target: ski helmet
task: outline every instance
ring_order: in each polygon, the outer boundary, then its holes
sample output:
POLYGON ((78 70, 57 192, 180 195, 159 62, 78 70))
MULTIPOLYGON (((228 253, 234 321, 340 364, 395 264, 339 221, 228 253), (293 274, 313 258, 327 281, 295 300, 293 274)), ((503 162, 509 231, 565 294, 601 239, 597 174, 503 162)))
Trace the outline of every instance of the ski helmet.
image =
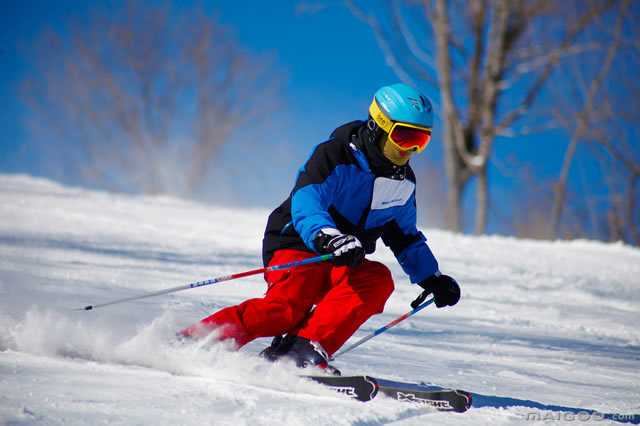
POLYGON ((384 156, 396 166, 404 166, 413 154, 422 152, 427 146, 431 139, 433 119, 432 106, 428 98, 406 84, 399 83, 393 85, 380 88, 375 94, 369 109, 369 116, 368 127, 370 131, 370 141, 376 143, 384 156))
POLYGON ((430 100, 425 96, 412 87, 402 83, 398 83, 389 86, 385 86, 381 88, 375 93, 374 98, 370 106, 369 111, 371 117, 379 127, 387 133, 391 130, 393 123, 404 123, 427 129, 431 129, 433 124, 433 109, 430 100))

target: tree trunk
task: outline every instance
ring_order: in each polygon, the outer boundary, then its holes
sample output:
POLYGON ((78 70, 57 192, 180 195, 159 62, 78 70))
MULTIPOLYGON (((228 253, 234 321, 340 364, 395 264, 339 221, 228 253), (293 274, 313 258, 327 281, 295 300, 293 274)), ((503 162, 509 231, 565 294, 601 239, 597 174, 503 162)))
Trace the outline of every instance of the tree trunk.
POLYGON ((640 174, 635 173, 629 178, 629 183, 626 204, 626 215, 627 227, 630 233, 630 238, 629 243, 640 246, 640 224, 638 221, 638 215, 636 214, 637 206, 637 201, 636 196, 638 189, 638 182, 640 179, 640 174))
POLYGON ((474 232, 478 235, 484 234, 486 232, 487 218, 487 214, 489 206, 488 183, 487 166, 485 165, 476 175, 477 179, 476 198, 475 227, 474 232))
POLYGON ((449 193, 448 198, 447 224, 450 229, 457 232, 462 231, 461 208, 462 189, 466 181, 464 166, 456 147, 457 143, 457 138, 462 136, 459 131, 461 124, 455 105, 452 84, 452 62, 449 54, 450 30, 450 24, 445 0, 437 0, 432 23, 436 37, 437 64, 438 82, 441 91, 444 129, 445 161, 449 193))
POLYGON ((563 163, 560 175, 556 184, 555 189, 554 200, 551 213, 551 219, 549 233, 548 237, 551 238, 557 237, 559 231, 561 218, 566 197, 566 184, 568 177, 571 164, 577 148, 578 138, 577 134, 570 142, 564 157, 563 163))
POLYGON ((459 160, 453 139, 453 133, 449 119, 445 118, 444 123, 444 129, 443 133, 444 137, 445 166, 447 178, 447 184, 448 188, 447 199, 446 222, 447 228, 455 232, 460 232, 463 230, 461 216, 461 202, 464 183, 461 174, 462 163, 459 160))

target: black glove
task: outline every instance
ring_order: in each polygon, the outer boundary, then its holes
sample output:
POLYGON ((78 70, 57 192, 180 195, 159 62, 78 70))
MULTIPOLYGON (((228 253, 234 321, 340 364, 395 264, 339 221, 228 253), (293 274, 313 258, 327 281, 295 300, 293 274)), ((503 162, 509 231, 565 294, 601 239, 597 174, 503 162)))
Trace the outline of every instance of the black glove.
POLYGON ((354 267, 360 265, 364 260, 365 252, 359 240, 355 236, 340 233, 337 229, 326 228, 318 232, 314 242, 316 248, 318 252, 326 254, 330 253, 334 255, 332 262, 338 266, 349 266, 354 267))
POLYGON ((461 295, 459 286, 455 279, 447 275, 434 275, 417 284, 424 289, 421 295, 411 303, 411 307, 414 309, 424 301, 428 295, 433 294, 435 305, 439 308, 455 305, 459 300, 461 295))

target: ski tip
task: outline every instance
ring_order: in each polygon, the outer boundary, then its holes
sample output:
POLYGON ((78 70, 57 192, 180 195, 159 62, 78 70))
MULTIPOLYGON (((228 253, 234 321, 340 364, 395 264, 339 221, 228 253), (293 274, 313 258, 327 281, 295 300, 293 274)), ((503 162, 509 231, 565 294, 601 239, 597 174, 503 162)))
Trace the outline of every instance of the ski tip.
POLYGON ((462 397, 461 403, 454 405, 454 411, 461 413, 467 411, 472 406, 473 400, 472 393, 466 391, 460 390, 455 390, 455 393, 462 397))

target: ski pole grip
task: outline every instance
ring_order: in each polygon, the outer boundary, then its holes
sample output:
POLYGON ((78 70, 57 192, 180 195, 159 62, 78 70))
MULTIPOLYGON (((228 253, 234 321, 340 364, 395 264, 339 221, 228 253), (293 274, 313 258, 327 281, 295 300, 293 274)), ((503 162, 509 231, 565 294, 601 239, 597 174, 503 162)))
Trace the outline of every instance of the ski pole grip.
POLYGON ((431 294, 431 291, 424 290, 415 300, 411 302, 410 306, 414 309, 415 309, 422 304, 429 294, 431 294))

